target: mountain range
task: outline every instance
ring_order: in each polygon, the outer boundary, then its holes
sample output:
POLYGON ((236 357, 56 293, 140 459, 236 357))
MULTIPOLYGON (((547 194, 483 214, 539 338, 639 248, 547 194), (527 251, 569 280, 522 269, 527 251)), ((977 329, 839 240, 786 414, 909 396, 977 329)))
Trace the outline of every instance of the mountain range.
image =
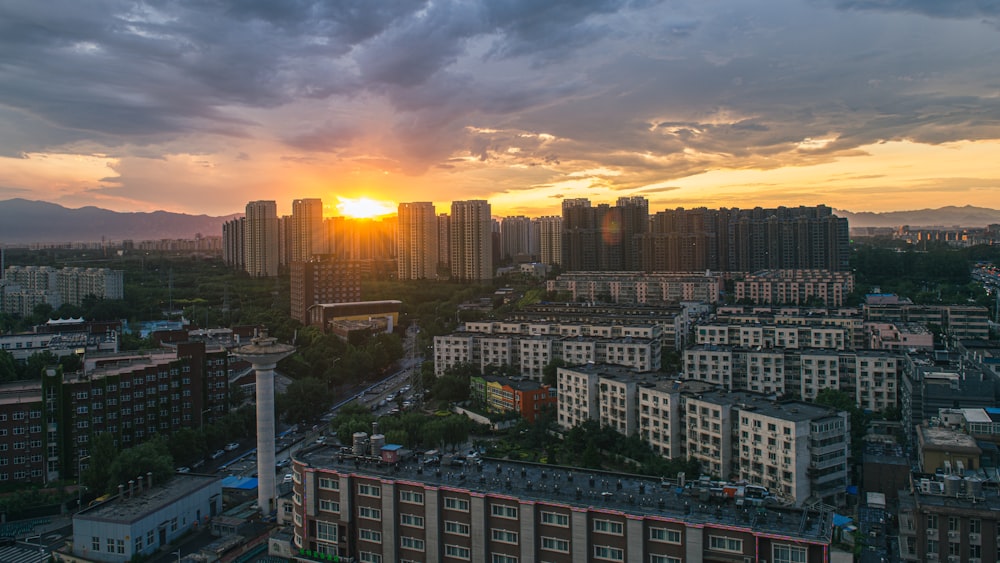
POLYGON ((877 213, 871 212, 853 212, 841 210, 834 210, 835 215, 847 218, 851 228, 875 227, 891 227, 905 225, 912 227, 928 227, 935 226, 977 228, 982 228, 989 224, 995 224, 1000 223, 1000 210, 970 206, 949 206, 941 208, 877 213))
MULTIPOLYGON (((169 239, 192 239, 199 233, 205 236, 221 236, 223 223, 241 215, 237 214, 218 217, 177 213, 163 211, 124 213, 93 207, 71 209, 56 204, 19 198, 0 201, 0 245, 36 243, 61 243, 72 242, 169 239)), ((878 213, 835 210, 835 214, 848 219, 850 227, 934 226, 982 228, 989 224, 1000 223, 1000 210, 969 206, 950 206, 941 208, 878 213)))
POLYGON ((55 204, 18 198, 0 201, 0 245, 36 243, 53 243, 133 240, 180 239, 192 239, 199 233, 205 236, 221 236, 223 223, 239 215, 216 217, 204 215, 192 215, 162 211, 126 213, 112 211, 95 207, 72 209, 55 204))

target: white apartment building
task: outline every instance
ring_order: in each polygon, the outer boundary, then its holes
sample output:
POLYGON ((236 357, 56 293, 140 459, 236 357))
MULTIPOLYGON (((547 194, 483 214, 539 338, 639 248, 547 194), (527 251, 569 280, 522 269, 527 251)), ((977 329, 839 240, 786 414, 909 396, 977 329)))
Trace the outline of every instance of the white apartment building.
POLYGON ((4 278, 0 288, 4 312, 19 315, 30 315, 36 305, 45 303, 56 309, 65 303, 76 305, 81 305, 86 298, 91 296, 101 299, 122 299, 124 295, 123 271, 104 268, 78 268, 74 267, 54 268, 47 266, 8 266, 4 272, 4 278))
POLYGON ((541 379, 543 368, 555 358, 561 358, 567 365, 578 365, 590 363, 605 363, 631 367, 643 372, 660 369, 663 330, 659 325, 637 326, 540 323, 482 322, 465 323, 462 331, 443 337, 435 337, 435 373, 441 374, 449 367, 460 362, 470 362, 483 368, 489 365, 507 365, 520 368, 522 376, 541 379))
POLYGON ((845 350, 853 348, 848 330, 842 327, 819 325, 810 326, 765 324, 732 324, 722 321, 717 320, 696 325, 694 332, 694 344, 715 345, 727 345, 747 347, 786 348, 794 349, 803 348, 816 348, 838 350, 845 350))
POLYGON ((681 417, 683 413, 679 406, 681 389, 690 387, 679 381, 640 382, 637 390, 639 418, 638 425, 640 436, 648 442, 657 453, 666 458, 682 457, 684 449, 681 417))
POLYGON ((900 373, 902 369, 902 356, 897 353, 881 351, 838 351, 834 349, 813 349, 745 348, 728 346, 702 345, 686 349, 684 357, 684 378, 714 384, 733 391, 749 391, 778 395, 790 393, 804 400, 814 400, 822 389, 838 389, 850 393, 861 407, 876 412, 898 406, 900 373))
POLYGON ((734 428, 732 403, 724 400, 729 394, 708 393, 686 396, 681 399, 681 407, 685 422, 685 451, 687 456, 698 461, 701 465, 703 472, 710 474, 719 479, 728 479, 734 471, 733 448, 734 428))
POLYGON ((561 428, 568 429, 581 424, 588 420, 598 419, 598 374, 591 365, 591 369, 579 368, 557 368, 558 414, 557 422, 561 428))

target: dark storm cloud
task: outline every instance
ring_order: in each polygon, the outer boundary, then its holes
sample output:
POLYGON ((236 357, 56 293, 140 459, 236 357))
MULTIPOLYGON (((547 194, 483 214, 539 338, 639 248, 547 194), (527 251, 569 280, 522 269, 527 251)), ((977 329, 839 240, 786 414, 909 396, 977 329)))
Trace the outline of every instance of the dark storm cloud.
MULTIPOLYGON (((107 0, 34 2, 19 0, 0 4, 0 127, 13 131, 0 138, 0 155, 81 143, 112 147, 128 145, 129 154, 153 158, 162 145, 199 136, 227 136, 224 152, 239 153, 241 137, 276 139, 297 150, 375 162, 411 174, 446 165, 461 170, 465 156, 479 163, 570 171, 603 166, 618 167, 617 186, 628 188, 723 167, 762 168, 820 162, 887 139, 929 143, 997 138, 1000 110, 996 28, 979 22, 996 18, 1000 4, 994 1, 752 0, 734 2, 590 0, 375 1, 257 0, 132 2, 107 0)), ((215 151, 206 140, 200 151, 215 151)))

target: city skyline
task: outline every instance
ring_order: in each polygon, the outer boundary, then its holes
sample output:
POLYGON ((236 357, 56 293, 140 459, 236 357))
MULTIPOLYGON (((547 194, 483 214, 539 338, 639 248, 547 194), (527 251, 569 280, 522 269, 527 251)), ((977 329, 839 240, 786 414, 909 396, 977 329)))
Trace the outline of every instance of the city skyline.
POLYGON ((429 201, 442 211, 454 200, 489 200, 496 216, 557 216, 563 199, 584 198, 600 203, 633 196, 648 197, 650 209, 819 205, 851 211, 893 211, 953 205, 996 206, 1000 173, 992 163, 1000 147, 1000 98, 997 94, 996 41, 1000 12, 978 2, 782 1, 774 2, 625 2, 507 3, 451 2, 363 5, 351 10, 318 2, 155 6, 124 3, 7 4, 0 8, 0 46, 5 54, 0 80, 0 198, 42 199, 73 208, 90 205, 118 211, 172 211, 220 216, 238 212, 245 201, 275 200, 279 215, 289 215, 293 199, 322 198, 327 217, 365 196, 391 210, 404 201, 429 201))

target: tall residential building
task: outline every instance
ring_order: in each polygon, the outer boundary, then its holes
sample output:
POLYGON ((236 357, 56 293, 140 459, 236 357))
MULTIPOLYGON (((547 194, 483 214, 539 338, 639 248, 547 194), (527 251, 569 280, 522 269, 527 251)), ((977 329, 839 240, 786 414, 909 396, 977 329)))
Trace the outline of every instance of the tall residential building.
POLYGON ((30 315, 36 305, 45 303, 56 309, 63 304, 81 305, 87 297, 92 296, 101 299, 123 299, 123 271, 104 268, 64 268, 58 269, 47 266, 9 266, 5 272, 4 284, 0 288, 0 301, 4 312, 21 315, 30 315))
POLYGON ((327 237, 323 220, 323 204, 321 199, 317 198, 293 199, 290 230, 291 262, 306 261, 314 256, 328 253, 327 237))
POLYGON ((238 270, 245 270, 245 239, 246 217, 241 217, 225 222, 223 226, 222 236, 223 256, 224 263, 238 270))
POLYGON ((563 201, 563 225, 562 240, 564 269, 568 271, 635 271, 641 269, 642 264, 640 248, 637 243, 649 231, 648 202, 644 197, 624 197, 619 199, 614 207, 604 204, 592 208, 588 199, 567 199, 563 201))
POLYGON ((451 234, 450 238, 451 270, 453 279, 467 281, 487 281, 493 279, 492 230, 491 205, 484 200, 453 201, 451 209, 451 234))
POLYGON ((684 209, 666 210, 656 213, 651 220, 649 232, 640 237, 641 268, 647 271, 701 271, 706 269, 745 272, 784 269, 843 271, 849 269, 849 244, 847 220, 833 215, 831 208, 821 205, 817 207, 733 209, 684 209))
POLYGON ((500 224, 500 261, 520 258, 532 258, 531 249, 531 220, 524 216, 512 216, 503 218, 500 224))
POLYGON ((439 259, 438 254, 438 222, 434 205, 429 202, 416 202, 412 203, 400 203, 398 207, 397 268, 399 280, 436 279, 439 259))
POLYGON ((558 216, 545 216, 536 219, 539 226, 539 261, 547 265, 562 265, 562 217, 558 216))
POLYGON ((276 276, 278 272, 279 258, 279 243, 278 220, 275 201, 252 201, 246 205, 246 225, 244 239, 245 269, 251 276, 260 277, 276 276))
POLYGON ((451 223, 450 216, 446 213, 440 213, 437 218, 438 240, 438 256, 439 262, 438 266, 439 270, 450 271, 450 260, 451 256, 450 251, 451 223))

